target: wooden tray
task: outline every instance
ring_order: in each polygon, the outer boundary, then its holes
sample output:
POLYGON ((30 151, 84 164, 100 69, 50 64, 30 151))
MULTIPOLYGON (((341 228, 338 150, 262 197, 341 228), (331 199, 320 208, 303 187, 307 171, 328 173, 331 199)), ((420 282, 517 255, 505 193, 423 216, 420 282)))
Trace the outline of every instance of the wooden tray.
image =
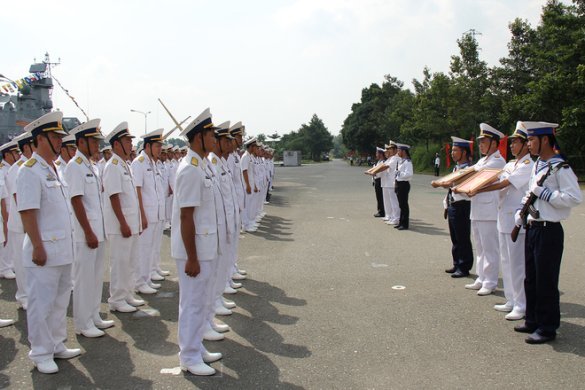
POLYGON ((502 171, 503 170, 497 169, 484 169, 477 172, 455 187, 454 188, 454 192, 464 193, 475 192, 480 189, 495 182, 502 171))

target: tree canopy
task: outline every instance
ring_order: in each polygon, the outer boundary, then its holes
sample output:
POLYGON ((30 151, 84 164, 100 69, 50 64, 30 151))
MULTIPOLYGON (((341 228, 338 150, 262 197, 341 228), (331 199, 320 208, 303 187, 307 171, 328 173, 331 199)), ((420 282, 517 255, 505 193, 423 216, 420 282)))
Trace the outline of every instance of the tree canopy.
POLYGON ((467 32, 458 40, 459 54, 451 56, 449 73, 434 72, 424 67, 422 80, 412 80, 413 92, 403 87, 403 83, 390 75, 386 75, 382 85, 373 84, 363 89, 360 102, 354 104, 342 127, 343 142, 348 148, 370 153, 390 139, 421 146, 448 142, 451 135, 469 138, 479 133, 479 123, 486 122, 508 134, 512 132, 517 120, 535 120, 559 123, 558 133, 563 150, 567 155, 585 156, 585 0, 573 0, 573 4, 565 4, 557 0, 549 0, 543 8, 539 24, 534 28, 526 21, 518 18, 509 24, 510 37, 507 56, 501 59, 499 65, 490 68, 480 57, 481 50, 474 31, 467 32))

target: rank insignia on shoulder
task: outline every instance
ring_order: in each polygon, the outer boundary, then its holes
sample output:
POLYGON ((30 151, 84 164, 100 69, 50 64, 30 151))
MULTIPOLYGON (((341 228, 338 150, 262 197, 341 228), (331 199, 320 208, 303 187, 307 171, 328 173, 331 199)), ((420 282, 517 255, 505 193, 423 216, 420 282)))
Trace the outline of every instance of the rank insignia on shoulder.
POLYGON ((5 165, 3 162, 0 162, 0 168, 3 168, 5 165))
POLYGON ((58 160, 53 163, 57 166, 60 166, 61 165, 61 161, 58 160))
POLYGON ((83 159, 82 158, 78 156, 75 161, 77 164, 81 164, 83 161, 83 159))
POLYGON ((113 165, 117 165, 118 164, 118 160, 117 159, 113 159, 112 162, 113 165))
POLYGON ((25 166, 31 168, 29 167, 33 167, 37 162, 37 160, 33 158, 30 159, 25 162, 27 163, 24 163, 25 166))
POLYGON ((198 159, 196 157, 192 157, 191 162, 192 165, 196 167, 199 165, 198 159))
POLYGON ((144 156, 139 156, 138 161, 142 163, 143 161, 144 163, 144 156))
POLYGON ((215 165, 217 165, 217 160, 214 156, 214 158, 212 158, 212 163, 215 165))
POLYGON ((525 164, 529 164, 530 163, 530 159, 526 159, 522 162, 525 164))
POLYGON ((24 163, 23 160, 19 160, 17 163, 17 164, 19 167, 24 163))

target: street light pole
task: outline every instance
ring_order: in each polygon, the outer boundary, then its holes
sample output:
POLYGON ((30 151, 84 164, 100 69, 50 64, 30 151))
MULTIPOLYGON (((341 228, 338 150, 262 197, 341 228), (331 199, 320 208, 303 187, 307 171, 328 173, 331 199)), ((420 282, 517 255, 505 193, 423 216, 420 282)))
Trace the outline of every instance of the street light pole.
POLYGON ((129 111, 137 113, 144 115, 145 127, 144 132, 146 135, 147 129, 147 115, 151 113, 151 111, 144 112, 139 110, 132 109, 129 111))

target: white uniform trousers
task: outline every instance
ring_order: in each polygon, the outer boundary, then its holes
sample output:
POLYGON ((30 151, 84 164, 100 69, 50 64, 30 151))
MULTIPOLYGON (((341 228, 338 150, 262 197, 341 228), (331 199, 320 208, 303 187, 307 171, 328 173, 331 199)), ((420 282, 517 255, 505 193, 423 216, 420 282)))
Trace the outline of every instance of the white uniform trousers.
POLYGON ((526 299, 524 287, 525 271, 525 241, 526 235, 522 229, 522 233, 518 237, 516 243, 512 242, 511 233, 499 233, 501 268, 502 276, 504 287, 504 293, 507 301, 513 304, 514 309, 522 312, 526 312, 526 299))
POLYGON ((156 224, 156 228, 154 231, 153 246, 152 255, 149 274, 156 273, 161 270, 160 264, 161 262, 161 249, 162 239, 164 228, 165 221, 160 221, 156 224))
POLYGON ((212 309, 209 305, 209 298, 213 286, 212 281, 212 273, 217 259, 210 261, 200 261, 200 273, 195 277, 188 276, 185 272, 185 266, 187 261, 184 259, 175 259, 177 267, 177 273, 179 280, 179 307, 178 328, 179 358, 182 365, 189 366, 204 362, 202 359, 202 354, 205 350, 202 343, 203 339, 203 335, 207 324, 207 313, 212 309))
POLYGON ((133 295, 135 276, 135 268, 137 263, 138 251, 138 234, 134 234, 128 238, 124 238, 119 234, 110 234, 108 237, 110 252, 110 296, 107 303, 114 304, 119 304, 126 303, 126 299, 133 295))
POLYGON ((398 223, 400 218, 400 209, 397 196, 394 187, 382 187, 385 216, 391 223, 398 223))
POLYGON ((135 278, 136 276, 135 287, 137 289, 146 285, 147 286, 150 279, 151 266, 153 261, 154 253, 155 241, 158 230, 158 221, 148 221, 148 227, 138 236, 138 244, 139 248, 138 250, 139 256, 137 260, 135 278))
POLYGON ((72 269, 73 271, 73 309, 74 323, 76 331, 81 331, 95 328, 94 324, 96 320, 101 320, 99 314, 103 288, 104 264, 105 242, 100 242, 97 248, 93 249, 89 248, 85 242, 75 242, 75 255, 72 269))
POLYGON ((66 317, 71 291, 71 264, 59 266, 27 267, 26 271, 29 291, 27 315, 28 329, 28 339, 31 345, 31 350, 28 358, 37 363, 52 358, 55 353, 63 352, 66 348, 64 342, 67 337, 67 324, 66 317))
POLYGON ((164 224, 170 224, 170 223, 172 216, 173 195, 170 195, 166 197, 165 202, 165 219, 164 224))
POLYGON ((482 221, 472 220, 471 225, 475 244, 476 254, 476 272, 478 276, 476 282, 482 283, 482 287, 493 290, 497 287, 498 281, 500 257, 499 256, 499 241, 496 221, 482 221))
POLYGON ((14 266, 13 265, 12 258, 6 247, 0 243, 0 274, 1 274, 8 271, 12 271, 14 266))
POLYGON ((15 296, 16 300, 22 305, 27 304, 28 296, 28 288, 25 269, 23 265, 22 255, 23 249, 23 243, 25 235, 26 234, 12 231, 8 231, 7 254, 11 257, 16 276, 16 284, 17 288, 15 296))
POLYGON ((251 227, 254 222, 255 218, 255 214, 253 209, 254 207, 254 193, 252 187, 252 194, 247 194, 246 192, 245 199, 245 209, 242 215, 242 222, 245 229, 251 227))

